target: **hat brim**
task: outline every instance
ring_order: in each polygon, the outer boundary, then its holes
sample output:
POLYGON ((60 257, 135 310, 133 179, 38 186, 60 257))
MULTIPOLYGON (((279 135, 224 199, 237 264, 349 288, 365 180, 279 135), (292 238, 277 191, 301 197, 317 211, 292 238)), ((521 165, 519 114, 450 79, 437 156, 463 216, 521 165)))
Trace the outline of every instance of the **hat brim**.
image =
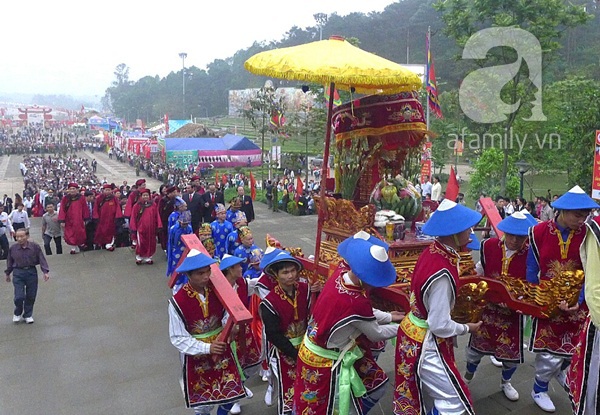
MULTIPOLYGON (((272 267, 276 264, 287 262, 295 264, 298 268, 298 272, 303 269, 303 265, 299 260, 292 256, 286 253, 288 255, 282 255, 280 253, 269 261, 263 268, 263 272, 274 277, 277 277, 272 271, 272 267)), ((281 251, 284 252, 286 251, 281 251)))
POLYGON ((459 204, 458 204, 450 210, 444 211, 440 211, 438 210, 433 213, 423 227, 422 230, 424 234, 432 236, 448 236, 460 233, 472 227, 481 221, 482 215, 475 211, 459 204))
POLYGON ((183 263, 175 270, 179 273, 183 273, 192 271, 198 269, 204 268, 213 264, 217 262, 215 259, 211 258, 204 254, 200 254, 192 257, 187 256, 183 263))
POLYGON ((591 198, 587 194, 583 193, 566 193, 555 201, 550 204, 554 209, 565 210, 588 210, 600 208, 600 206, 591 198))
POLYGON ((364 240, 350 237, 343 241, 338 246, 338 253, 350 267, 353 273, 363 282, 373 287, 385 287, 395 283, 397 276, 396 271, 389 258, 386 262, 381 262, 372 257, 370 253, 370 248, 374 245, 381 245, 364 240))
POLYGON ((238 264, 244 263, 247 259, 233 256, 235 257, 229 257, 225 259, 222 260, 219 265, 220 270, 223 271, 234 266, 238 264))
POLYGON ((510 216, 499 222, 497 226, 499 230, 507 234, 519 236, 527 236, 530 227, 537 225, 537 221, 530 215, 526 215, 526 219, 516 219, 510 216))

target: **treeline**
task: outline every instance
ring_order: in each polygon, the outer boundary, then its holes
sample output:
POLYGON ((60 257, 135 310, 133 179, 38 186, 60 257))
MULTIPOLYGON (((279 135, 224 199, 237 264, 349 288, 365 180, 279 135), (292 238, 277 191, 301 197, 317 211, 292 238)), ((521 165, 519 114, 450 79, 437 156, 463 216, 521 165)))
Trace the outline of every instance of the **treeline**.
MULTIPOLYGON (((251 74, 244 69, 243 64, 249 57, 264 50, 297 45, 319 40, 320 28, 315 21, 314 26, 304 28, 291 27, 281 40, 268 43, 255 43, 226 59, 219 59, 212 62, 204 69, 193 67, 186 69, 186 97, 184 110, 181 89, 183 71, 173 72, 163 78, 149 75, 138 80, 129 80, 127 64, 123 63, 115 69, 115 81, 106 91, 103 101, 104 107, 112 109, 115 115, 131 120, 141 118, 150 123, 159 120, 165 113, 169 113, 171 118, 212 117, 226 115, 228 108, 228 90, 262 87, 266 79, 251 74)), ((451 91, 457 89, 468 68, 464 62, 456 59, 460 51, 455 41, 443 34, 444 23, 432 0, 404 0, 390 4, 384 11, 369 14, 353 13, 346 16, 329 15, 322 27, 323 40, 332 35, 341 35, 347 38, 358 38, 361 48, 399 63, 425 64, 425 35, 429 26, 432 33, 432 51, 435 58, 439 91, 451 91)), ((593 1, 576 0, 570 3, 579 4, 596 17, 586 24, 566 31, 560 40, 561 46, 558 57, 544 70, 545 83, 561 80, 574 74, 589 79, 600 80, 600 4, 593 1)), ((274 79, 275 86, 292 86, 296 83, 274 79)))

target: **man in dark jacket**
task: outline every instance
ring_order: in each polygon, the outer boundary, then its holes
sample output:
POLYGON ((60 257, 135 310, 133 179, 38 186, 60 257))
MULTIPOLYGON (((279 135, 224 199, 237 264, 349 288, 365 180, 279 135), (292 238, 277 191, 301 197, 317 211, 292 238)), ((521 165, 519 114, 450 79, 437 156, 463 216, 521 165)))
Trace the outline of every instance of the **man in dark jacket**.
MULTIPOLYGON (((224 204, 224 198, 223 194, 217 191, 215 184, 210 184, 208 187, 208 191, 202 195, 203 222, 210 223, 215 220, 216 216, 215 210, 214 208, 217 203, 224 204)), ((188 203, 188 207, 191 211, 191 209, 188 203)))
POLYGON ((194 234, 197 234, 202 218, 203 213, 204 209, 202 205, 202 195, 199 194, 194 186, 190 184, 188 184, 185 189, 185 191, 182 196, 182 199, 187 203, 188 209, 191 213, 191 223, 194 234))
POLYGON ((249 196, 245 195, 245 190, 243 186, 238 186, 237 190, 238 196, 242 200, 242 205, 240 209, 245 213, 248 223, 252 222, 255 217, 252 198, 249 196))

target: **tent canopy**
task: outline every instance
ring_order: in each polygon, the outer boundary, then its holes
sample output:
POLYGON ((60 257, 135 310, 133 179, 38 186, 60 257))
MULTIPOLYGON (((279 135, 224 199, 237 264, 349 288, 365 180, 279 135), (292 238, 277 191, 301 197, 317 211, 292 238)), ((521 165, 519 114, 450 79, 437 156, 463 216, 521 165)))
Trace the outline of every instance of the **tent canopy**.
POLYGON ((166 151, 184 151, 189 150, 222 152, 233 151, 237 151, 258 150, 260 153, 260 147, 250 141, 248 138, 231 134, 228 134, 221 138, 169 138, 165 139, 166 151))

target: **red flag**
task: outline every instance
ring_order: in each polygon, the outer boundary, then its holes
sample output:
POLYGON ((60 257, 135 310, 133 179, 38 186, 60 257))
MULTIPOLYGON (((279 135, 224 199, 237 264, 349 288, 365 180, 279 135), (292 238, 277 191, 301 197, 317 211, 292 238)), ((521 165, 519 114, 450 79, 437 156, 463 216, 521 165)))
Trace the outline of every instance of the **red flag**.
POLYGON ((301 179, 300 175, 297 176, 296 187, 296 201, 298 201, 298 200, 303 193, 303 183, 301 179))
POLYGON ((427 66, 426 71, 427 74, 426 79, 426 87, 428 99, 428 105, 430 110, 439 118, 443 118, 439 101, 437 87, 433 57, 431 52, 430 37, 428 32, 426 39, 427 66))
POLYGON ((223 185, 223 187, 226 183, 227 185, 228 179, 228 178, 226 174, 223 174, 221 177, 221 182, 223 185))
POLYGON ((250 188, 251 196, 252 200, 255 200, 256 196, 256 181, 251 171, 250 173, 250 188))
MULTIPOLYGON (((336 107, 341 105, 342 103, 341 99, 337 90, 337 89, 334 88, 333 106, 336 107)), ((330 92, 330 90, 328 86, 324 92, 325 98, 325 99, 327 103, 329 102, 330 92)))
POLYGON ((165 114, 164 117, 165 131, 165 135, 168 135, 169 133, 169 118, 168 114, 165 114))
POLYGON ((217 185, 218 187, 219 181, 219 174, 217 170, 215 173, 215 185, 217 185))
POLYGON ((457 180, 455 172, 453 167, 451 165, 449 180, 447 185, 445 194, 445 198, 452 201, 456 201, 460 189, 459 184, 457 180))

